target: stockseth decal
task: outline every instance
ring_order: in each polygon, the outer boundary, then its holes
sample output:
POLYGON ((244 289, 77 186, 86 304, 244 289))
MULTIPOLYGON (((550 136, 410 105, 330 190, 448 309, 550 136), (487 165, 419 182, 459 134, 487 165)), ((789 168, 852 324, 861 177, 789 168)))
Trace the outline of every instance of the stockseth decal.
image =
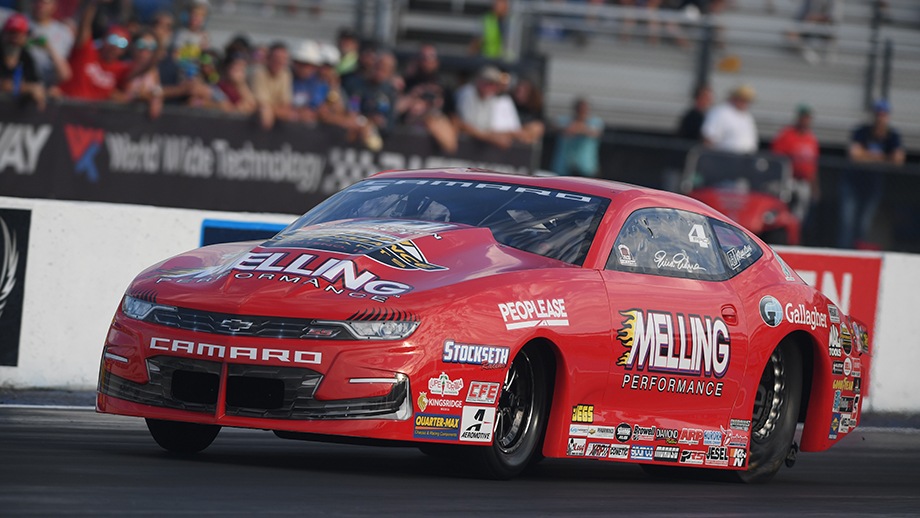
POLYGON ((149 350, 177 353, 183 353, 194 356, 206 358, 237 360, 248 360, 267 363, 313 364, 318 365, 322 363, 322 353, 309 351, 266 348, 256 347, 230 346, 158 337, 151 337, 149 344, 149 350))
POLYGON ((457 416, 419 413, 415 415, 414 426, 414 437, 421 438, 449 440, 457 440, 459 435, 460 423, 461 418, 457 416))
POLYGON ((467 344, 458 343, 452 340, 445 340, 443 348, 442 361, 445 363, 455 363, 475 365, 479 365, 487 369, 497 369, 505 367, 508 363, 510 352, 509 347, 498 346, 467 344))
POLYGON ((494 404, 498 397, 500 390, 500 384, 496 382, 490 382, 472 381, 470 383, 466 399, 466 402, 490 405, 494 404))
POLYGON ((431 393, 446 396, 458 396, 464 385, 462 378, 455 380, 450 380, 449 376, 443 372, 436 378, 430 378, 428 382, 428 388, 431 393))
MULTIPOLYGON (((616 337, 627 350, 618 358, 617 365, 623 366, 628 370, 658 372, 720 378, 725 375, 729 366, 731 349, 728 327, 722 319, 706 316, 675 314, 651 310, 632 309, 619 312, 625 317, 616 337)), ((722 397, 723 382, 667 376, 652 376, 633 374, 624 374, 621 388, 644 391, 657 390, 657 392, 722 397)))
POLYGON ((542 299, 507 302, 497 304, 507 330, 511 330, 543 326, 547 327, 560 326, 564 327, 570 325, 565 307, 565 299, 542 299))
POLYGON ((790 323, 804 325, 814 330, 818 327, 827 328, 827 315, 821 312, 817 307, 807 308, 805 304, 799 304, 796 306, 788 302, 785 307, 785 317, 790 323))
POLYGON ((783 318, 782 306, 776 298, 768 295, 762 298, 759 304, 760 313, 763 320, 769 327, 776 327, 782 322, 783 318))
POLYGON ((491 407, 463 406, 461 425, 460 441, 471 442, 491 442, 493 429, 494 429, 496 408, 491 407))
POLYGON ((31 174, 35 172, 38 160, 46 143, 52 132, 52 125, 36 125, 7 123, 0 125, 0 174, 10 169, 17 174, 31 174))
POLYGON ((27 210, 7 209, 0 209, 0 366, 18 366, 18 359, 25 288, 26 268, 31 216, 31 212, 27 210))

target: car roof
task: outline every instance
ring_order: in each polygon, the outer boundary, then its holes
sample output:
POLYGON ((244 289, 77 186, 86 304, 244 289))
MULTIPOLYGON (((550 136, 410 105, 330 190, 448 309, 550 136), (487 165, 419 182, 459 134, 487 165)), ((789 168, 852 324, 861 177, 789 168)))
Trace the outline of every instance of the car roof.
POLYGON ((674 208, 693 211, 725 221, 729 221, 726 217, 703 203, 683 195, 606 179, 565 176, 528 176, 504 173, 484 169, 470 168, 446 168, 440 169, 397 170, 385 171, 372 176, 373 179, 394 178, 429 178, 486 182, 509 183, 530 187, 574 192, 591 196, 604 197, 614 200, 620 205, 638 199, 642 205, 674 208))

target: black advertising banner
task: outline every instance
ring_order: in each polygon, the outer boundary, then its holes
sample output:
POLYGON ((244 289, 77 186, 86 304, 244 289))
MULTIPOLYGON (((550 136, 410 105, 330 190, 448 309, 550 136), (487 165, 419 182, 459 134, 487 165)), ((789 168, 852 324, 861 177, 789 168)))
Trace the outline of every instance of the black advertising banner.
POLYGON ((358 143, 349 143, 344 131, 334 127, 287 124, 265 131, 252 120, 190 110, 171 110, 152 121, 137 107, 102 104, 63 104, 50 106, 42 113, 7 102, 0 103, 0 195, 24 197, 113 202, 228 211, 260 211, 299 214, 348 185, 382 170, 409 168, 478 167, 528 174, 534 149, 523 146, 502 150, 470 140, 463 140, 456 155, 443 157, 423 129, 403 127, 388 137, 383 151, 371 152, 358 143))
POLYGON ((0 209, 0 366, 16 366, 18 362, 19 343, 23 310, 24 289, 31 213, 27 210, 0 209))

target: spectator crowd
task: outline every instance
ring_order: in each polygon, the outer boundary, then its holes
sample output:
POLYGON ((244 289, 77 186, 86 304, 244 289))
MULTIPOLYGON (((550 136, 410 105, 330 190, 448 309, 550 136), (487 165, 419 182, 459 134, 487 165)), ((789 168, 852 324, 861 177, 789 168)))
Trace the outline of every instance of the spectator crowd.
MULTIPOLYGON (((211 41, 206 26, 210 5, 208 0, 189 0, 178 17, 170 0, 149 0, 132 4, 121 0, 30 0, 25 13, 0 7, 0 91, 43 109, 50 98, 141 104, 152 119, 160 116, 164 106, 183 106, 251 117, 264 130, 279 124, 323 124, 342 128, 349 138, 377 152, 396 125, 425 131, 446 155, 455 153, 461 136, 500 148, 540 143, 547 131, 557 135, 550 168, 557 174, 601 176, 598 152, 605 122, 591 112, 590 99, 576 98, 570 113, 550 122, 545 117, 540 82, 524 74, 514 76, 489 64, 459 81, 442 70, 436 46, 422 43, 414 55, 400 64, 392 51, 360 38, 348 28, 339 31, 336 43, 307 40, 256 45, 240 34, 218 49, 211 41)), ((756 153, 761 139, 749 108, 757 96, 753 88, 744 84, 731 90, 724 102, 713 105, 713 90, 702 84, 694 91, 693 104, 679 120, 677 136, 716 149, 738 153, 756 153)), ((818 142, 811 130, 812 109, 804 104, 796 108, 793 122, 772 139, 772 152, 791 157, 796 196, 791 210, 803 221, 818 199, 818 142)), ((839 246, 860 246, 882 195, 879 180, 849 175, 841 186, 842 224, 839 246)), ((853 131, 849 155, 853 163, 903 164, 905 154, 897 131, 888 125, 889 103, 875 105, 872 122, 853 131)), ((470 44, 470 52, 485 58, 501 58, 509 0, 496 0, 470 44)), ((703 14, 720 11, 725 3, 717 0, 620 0, 619 4, 653 10, 670 7, 703 14)), ((836 2, 805 1, 800 19, 811 20, 819 6, 829 7, 836 2)), ((661 29, 653 18, 645 18, 651 38, 661 29)), ((679 28, 663 27, 681 45, 679 28)), ((789 33, 798 44, 806 35, 789 33)))

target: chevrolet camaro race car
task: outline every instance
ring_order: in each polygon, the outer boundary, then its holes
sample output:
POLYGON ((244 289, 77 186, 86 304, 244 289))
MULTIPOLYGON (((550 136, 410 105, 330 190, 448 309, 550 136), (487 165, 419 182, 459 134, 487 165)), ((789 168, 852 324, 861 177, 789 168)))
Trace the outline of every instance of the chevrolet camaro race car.
POLYGON ((596 179, 520 177, 473 170, 424 170, 379 173, 327 199, 269 240, 209 246, 168 259, 145 270, 129 286, 109 330, 102 355, 97 404, 99 412, 144 417, 155 442, 172 453, 191 454, 210 446, 222 426, 271 430, 281 438, 366 443, 414 444, 428 453, 461 459, 487 477, 510 478, 543 456, 638 463, 654 474, 692 468, 724 470, 739 481, 765 481, 794 459, 796 422, 805 422, 800 441, 802 451, 825 451, 857 426, 869 368, 869 338, 865 327, 801 280, 768 245, 701 203, 680 195, 596 179))

